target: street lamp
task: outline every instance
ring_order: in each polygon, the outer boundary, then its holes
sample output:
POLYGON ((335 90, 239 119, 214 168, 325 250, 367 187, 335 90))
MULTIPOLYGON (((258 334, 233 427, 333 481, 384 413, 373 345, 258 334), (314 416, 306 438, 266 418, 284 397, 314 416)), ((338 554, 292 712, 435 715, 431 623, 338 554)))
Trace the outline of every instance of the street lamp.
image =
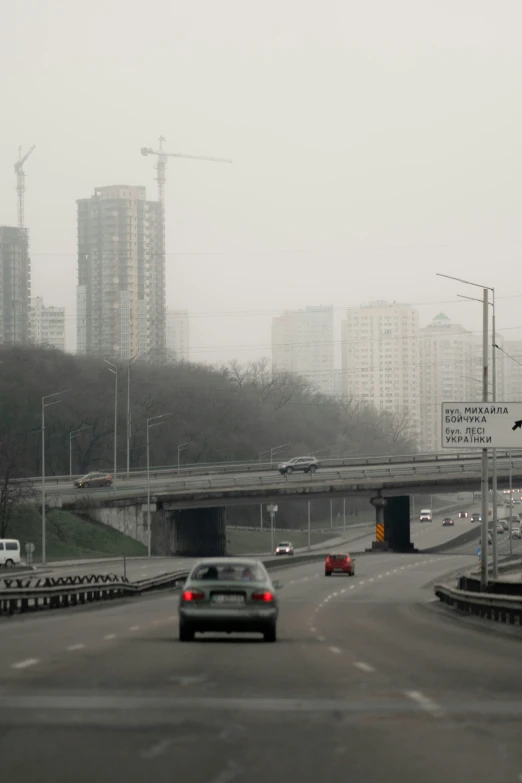
POLYGON ((78 436, 82 431, 86 429, 86 427, 83 427, 69 432, 69 474, 71 479, 73 474, 72 471, 72 440, 78 436))
POLYGON ((114 411, 114 452, 113 489, 116 490, 117 470, 117 414, 118 392, 118 369, 117 365, 105 359, 104 361, 109 365, 109 372, 113 373, 115 378, 115 388, 114 411))
POLYGON ((150 506, 150 455, 149 432, 150 428, 161 424, 164 422, 158 421, 173 414, 171 413, 164 414, 148 418, 146 422, 146 448, 147 470, 147 514, 148 536, 148 557, 151 557, 151 529, 150 506))
MULTIPOLYGON (((488 402, 488 323, 489 291, 491 291, 493 300, 492 339, 493 387, 492 392, 492 400, 496 402, 496 363, 494 346, 496 342, 495 337, 495 292, 494 288, 459 278, 439 273, 435 273, 439 276, 477 287, 482 288, 483 292, 482 302, 483 310, 483 401, 488 402)), ((481 531, 481 591, 487 591, 488 577, 487 539, 488 531, 488 451, 486 447, 482 451, 481 503, 482 526, 481 531)), ((497 574, 497 535, 496 531, 497 517, 497 502, 496 449, 493 449, 493 532, 492 538, 493 550, 493 576, 497 574)))
POLYGON ((61 391, 41 397, 41 421, 42 443, 42 473, 41 496, 42 540, 42 565, 46 564, 46 532, 45 481, 45 408, 61 402, 63 400, 54 400, 50 402, 46 402, 46 400, 71 391, 71 389, 61 391))
POLYGON ((130 393, 130 372, 131 364, 138 358, 136 354, 129 360, 127 368, 127 425, 126 430, 127 452, 127 462, 126 466, 127 470, 127 478, 129 478, 130 472, 130 449, 131 427, 130 393))
POLYGON ((179 444, 177 447, 177 464, 178 476, 180 472, 180 454, 182 451, 187 449, 190 442, 185 442, 187 443, 179 444))

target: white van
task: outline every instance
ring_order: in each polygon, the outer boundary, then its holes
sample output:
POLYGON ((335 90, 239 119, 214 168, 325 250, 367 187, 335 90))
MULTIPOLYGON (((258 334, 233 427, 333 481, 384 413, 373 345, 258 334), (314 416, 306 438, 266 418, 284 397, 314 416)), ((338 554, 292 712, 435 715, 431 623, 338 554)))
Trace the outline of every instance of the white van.
POLYGON ((421 509, 419 517, 419 521, 422 522, 432 522, 432 510, 430 509, 421 509))
POLYGON ((20 541, 13 539, 0 539, 0 566, 4 566, 8 568, 20 564, 21 560, 20 547, 20 541))

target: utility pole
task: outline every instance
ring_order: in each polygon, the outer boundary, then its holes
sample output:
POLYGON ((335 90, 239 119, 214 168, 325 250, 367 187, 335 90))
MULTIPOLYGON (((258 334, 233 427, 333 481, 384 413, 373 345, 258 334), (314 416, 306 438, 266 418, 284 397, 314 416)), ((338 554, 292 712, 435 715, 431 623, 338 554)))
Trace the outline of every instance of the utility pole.
MULTIPOLYGON (((481 499, 481 514, 482 518, 481 539, 481 590, 486 593, 488 582, 488 545, 487 541, 488 531, 488 451, 486 447, 482 451, 481 499)), ((484 287, 483 292, 483 401, 487 403, 488 397, 488 308, 489 304, 488 297, 488 289, 484 287)), ((492 532, 492 539, 494 540, 497 534, 496 529, 492 532)))

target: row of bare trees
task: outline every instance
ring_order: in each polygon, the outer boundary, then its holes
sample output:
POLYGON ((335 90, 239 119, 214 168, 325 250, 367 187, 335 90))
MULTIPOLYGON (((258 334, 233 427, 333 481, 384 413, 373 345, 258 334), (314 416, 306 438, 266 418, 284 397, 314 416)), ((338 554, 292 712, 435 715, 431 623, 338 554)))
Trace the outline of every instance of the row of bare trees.
MULTIPOLYGON (((320 394, 304 379, 288 374, 272 375, 268 360, 242 364, 234 362, 220 368, 180 363, 161 366, 138 361, 132 365, 130 390, 132 421, 130 448, 131 468, 145 466, 146 418, 165 413, 173 413, 152 433, 151 460, 154 465, 172 465, 177 461, 177 444, 188 443, 183 460, 190 463, 256 459, 259 453, 282 443, 291 443, 285 456, 303 453, 362 454, 405 453, 414 449, 413 434, 408 417, 379 413, 369 405, 353 401, 340 401, 320 394)), ((69 471, 69 436, 72 431, 82 429, 73 442, 73 473, 79 474, 98 469, 110 469, 113 464, 114 408, 114 379, 103 360, 36 348, 0 348, 0 481, 5 491, 0 490, 0 535, 2 531, 2 514, 13 502, 10 478, 14 476, 38 476, 41 471, 41 396, 71 388, 58 403, 46 410, 46 473, 64 475, 69 471)), ((127 365, 122 363, 119 370, 118 465, 122 470, 126 463, 126 427, 127 365)))

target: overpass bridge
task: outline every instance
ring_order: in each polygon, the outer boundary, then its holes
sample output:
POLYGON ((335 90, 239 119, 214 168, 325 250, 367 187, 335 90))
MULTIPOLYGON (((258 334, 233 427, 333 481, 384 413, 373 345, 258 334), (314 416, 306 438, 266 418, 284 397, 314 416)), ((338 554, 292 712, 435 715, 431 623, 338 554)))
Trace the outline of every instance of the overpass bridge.
MULTIPOLYGON (((296 473, 282 476, 276 469, 259 470, 253 465, 232 467, 207 466, 200 472, 194 469, 183 473, 168 471, 153 472, 150 480, 153 551, 159 554, 218 554, 225 551, 226 506, 266 503, 288 500, 340 497, 365 497, 376 506, 376 522, 381 526, 380 535, 375 547, 406 551, 410 550, 410 495, 480 490, 481 458, 468 452, 461 455, 411 455, 407 457, 364 458, 358 465, 355 460, 338 461, 337 465, 327 464, 313 474, 296 473)), ((113 526, 141 540, 146 539, 147 482, 145 474, 125 480, 118 478, 115 487, 85 490, 76 490, 59 478, 47 487, 50 504, 81 513, 113 526)), ((500 452, 497 457, 498 488, 508 487, 510 471, 515 486, 522 484, 522 454, 512 456, 500 452)))

